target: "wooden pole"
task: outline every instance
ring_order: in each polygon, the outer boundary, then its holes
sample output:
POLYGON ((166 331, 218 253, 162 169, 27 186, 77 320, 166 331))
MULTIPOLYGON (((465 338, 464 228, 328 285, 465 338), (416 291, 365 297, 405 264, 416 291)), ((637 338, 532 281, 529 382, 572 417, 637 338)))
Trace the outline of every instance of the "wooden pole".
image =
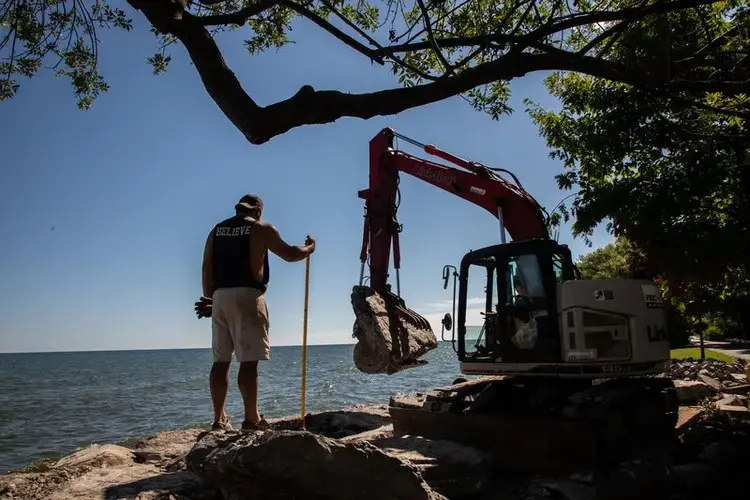
POLYGON ((301 393, 301 429, 305 431, 305 420, 306 386, 307 342, 308 310, 309 296, 309 285, 310 263, 310 256, 308 255, 306 259, 305 286, 304 303, 303 328, 302 351, 302 370, 301 393))

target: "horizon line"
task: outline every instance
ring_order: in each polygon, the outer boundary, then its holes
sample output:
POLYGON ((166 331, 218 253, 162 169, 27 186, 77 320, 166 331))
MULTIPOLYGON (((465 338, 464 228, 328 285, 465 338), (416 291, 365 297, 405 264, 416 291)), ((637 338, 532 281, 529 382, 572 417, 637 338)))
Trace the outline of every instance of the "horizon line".
MULTIPOLYGON (((212 346, 204 347, 186 347, 153 347, 133 348, 111 349, 90 349, 68 350, 51 350, 29 351, 0 351, 0 355, 7 354, 52 354, 75 353, 85 352, 90 353, 124 352, 139 351, 156 351, 179 350, 200 350, 205 349, 210 350, 212 346)), ((336 343, 325 343, 307 344, 308 347, 317 346, 353 345, 357 342, 348 342, 344 343, 338 342, 336 343)), ((271 348, 286 347, 302 347, 302 344, 281 344, 277 345, 271 345, 271 348)))
MULTIPOLYGON (((25 354, 58 354, 81 353, 101 353, 124 352, 151 351, 186 350, 209 350, 212 348, 210 347, 170 347, 148 348, 110 349, 91 349, 69 350, 53 350, 31 351, 0 351, 0 355, 25 354)), ((307 344, 307 347, 324 346, 356 345, 356 341, 344 342, 307 344)), ((272 345, 271 348, 290 347, 302 347, 302 344, 282 344, 278 345, 272 345)), ((437 343, 450 342, 450 340, 444 341, 438 338, 437 343)))

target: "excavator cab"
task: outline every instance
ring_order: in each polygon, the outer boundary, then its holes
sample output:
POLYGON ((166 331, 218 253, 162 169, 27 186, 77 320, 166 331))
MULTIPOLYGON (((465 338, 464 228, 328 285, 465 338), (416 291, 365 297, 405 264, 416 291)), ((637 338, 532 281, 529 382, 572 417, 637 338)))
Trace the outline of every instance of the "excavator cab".
MULTIPOLYGON (((557 283, 577 278, 569 249, 551 240, 530 240, 495 245, 472 251, 465 255, 454 278, 458 278, 458 312, 454 322, 457 333, 454 346, 461 362, 482 363, 559 363, 561 359, 560 333, 557 323, 557 283), (483 289, 483 295, 469 297, 469 291, 477 291, 483 289), (468 307, 474 303, 480 307, 468 307)), ((453 327, 453 319, 447 313, 442 324, 446 330, 453 327)), ((448 286, 444 269, 444 287, 448 286)))

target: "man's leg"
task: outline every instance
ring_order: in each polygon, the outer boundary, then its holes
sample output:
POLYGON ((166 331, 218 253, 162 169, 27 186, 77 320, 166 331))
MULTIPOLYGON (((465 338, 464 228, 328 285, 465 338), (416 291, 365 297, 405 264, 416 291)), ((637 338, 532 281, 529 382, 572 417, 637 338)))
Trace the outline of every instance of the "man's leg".
POLYGON ((230 362, 219 361, 213 363, 210 373, 210 389, 213 405, 214 416, 213 421, 214 424, 225 423, 229 420, 225 410, 225 405, 228 392, 229 380, 230 362))
POLYGON ((238 386, 243 399, 245 416, 243 420, 252 426, 260 422, 261 418, 258 408, 258 375, 257 373, 258 361, 247 361, 240 363, 238 378, 238 386))
POLYGON ((223 290, 218 290, 213 296, 212 319, 212 338, 213 362, 209 378, 211 395, 214 415, 213 420, 213 428, 228 423, 228 417, 225 411, 225 407, 229 383, 229 373, 232 355, 234 350, 234 344, 226 317, 225 304, 227 299, 223 290))
POLYGON ((240 366, 238 377, 238 386, 243 398, 245 413, 245 421, 243 426, 256 427, 260 423, 262 427, 266 425, 258 408, 258 361, 270 359, 269 328, 268 314, 264 294, 260 291, 247 288, 238 300, 241 310, 239 317, 240 326, 235 330, 239 336, 235 338, 235 349, 240 366))

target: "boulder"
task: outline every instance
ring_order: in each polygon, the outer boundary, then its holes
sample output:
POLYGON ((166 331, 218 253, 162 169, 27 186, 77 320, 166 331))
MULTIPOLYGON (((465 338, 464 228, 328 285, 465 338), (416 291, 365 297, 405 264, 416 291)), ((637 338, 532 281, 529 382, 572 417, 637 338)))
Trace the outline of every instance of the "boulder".
POLYGON ((490 455, 468 446, 445 440, 434 440, 416 436, 400 436, 375 441, 372 443, 388 454, 415 466, 427 483, 436 491, 451 499, 462 498, 478 494, 488 486, 492 478, 492 463, 490 455))
POLYGON ((722 394, 722 398, 714 403, 718 406, 733 405, 738 405, 742 406, 742 401, 738 398, 742 397, 738 395, 722 394))
MULTIPOLYGON (((308 413, 305 417, 305 430, 328 437, 339 438, 355 435, 390 424, 391 420, 387 405, 362 405, 335 411, 326 411, 314 413, 308 413)), ((293 417, 285 417, 268 420, 274 430, 300 430, 300 419, 298 415, 293 417)))
MULTIPOLYGON (((104 445, 92 445, 60 459, 42 472, 18 472, 0 476, 0 499, 50 500, 105 499, 132 499, 145 500, 158 499, 209 500, 215 498, 215 491, 203 484, 194 476, 186 471, 169 472, 156 464, 136 462, 130 449, 120 446, 108 444, 104 445)), ((163 446, 170 445, 164 436, 155 436, 154 440, 160 440, 163 446)))
POLYGON ((671 489, 670 480, 670 470, 666 465, 657 461, 639 460, 637 459, 621 463, 612 469, 604 469, 595 478, 597 498, 612 500, 620 500, 668 498, 671 489))
POLYGON ((709 464, 720 469, 728 469, 734 464, 741 463, 743 450, 741 444, 736 443, 730 437, 725 439, 707 444, 703 450, 699 454, 697 458, 701 461, 709 464))
POLYGON ((698 378, 716 392, 720 392, 722 388, 722 385, 720 381, 706 374, 699 374, 698 378))
POLYGON ((220 489, 226 500, 236 500, 250 498, 276 499, 287 498, 358 500, 436 500, 445 498, 428 486, 414 466, 388 454, 368 443, 351 444, 303 431, 267 431, 250 433, 209 433, 196 443, 186 458, 187 467, 195 475, 220 489))
MULTIPOLYGON (((700 462, 692 463, 678 464, 671 468, 671 476, 670 487, 671 493, 679 498, 701 498, 711 490, 710 485, 716 483, 721 477, 720 471, 710 464, 700 462)), ((709 494, 708 499, 714 496, 709 494)))
POLYGON ((731 415, 733 417, 745 419, 750 419, 750 410, 747 406, 731 405, 717 405, 720 413, 727 414, 731 415))
POLYGON ((343 443, 352 443, 368 442, 372 443, 375 441, 393 437, 393 424, 388 424, 379 428, 340 438, 339 441, 343 443))
POLYGON ((678 421, 676 425, 678 429, 684 426, 687 426, 697 421, 701 415, 702 411, 700 407, 692 406, 680 406, 678 410, 678 421))
POLYGON ((123 465, 133 463, 134 457, 131 450, 122 446, 109 444, 101 445, 95 444, 60 459, 53 465, 52 469, 69 469, 85 467, 90 468, 110 467, 123 465))
POLYGON ((351 301, 356 318, 353 329, 353 335, 358 341, 354 348, 354 364, 361 372, 374 374, 379 373, 392 374, 406 369, 424 365, 427 361, 419 358, 438 346, 437 338, 431 329, 422 327, 410 321, 403 315, 398 313, 394 307, 388 306, 382 296, 369 287, 363 286, 354 286, 351 296, 351 301))
POLYGON ((722 392, 728 394, 742 395, 746 395, 750 394, 750 384, 743 384, 729 387, 725 387, 722 392))
POLYGON ((586 484, 582 482, 566 479, 537 477, 530 480, 525 488, 521 490, 525 497, 555 500, 596 500, 596 488, 591 484, 586 484))
POLYGON ((165 431, 157 434, 137 441, 132 452, 135 457, 135 461, 139 463, 153 463, 166 465, 179 462, 193 446, 198 438, 204 431, 201 429, 185 429, 165 431))
POLYGON ((705 398, 710 397, 714 392, 712 388, 703 382, 697 381, 692 381, 676 380, 674 382, 678 401, 682 404, 694 404, 705 398))

